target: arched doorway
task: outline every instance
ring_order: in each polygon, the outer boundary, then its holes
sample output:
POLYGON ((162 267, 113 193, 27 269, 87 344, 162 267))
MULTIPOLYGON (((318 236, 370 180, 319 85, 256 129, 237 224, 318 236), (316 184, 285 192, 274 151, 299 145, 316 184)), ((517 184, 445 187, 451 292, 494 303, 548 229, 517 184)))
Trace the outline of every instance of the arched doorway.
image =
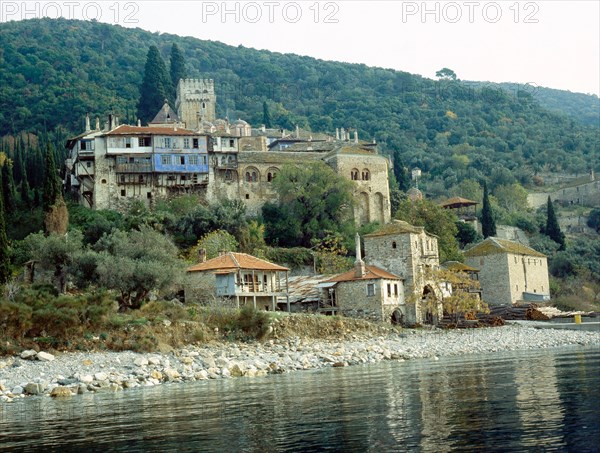
POLYGON ((404 317, 402 313, 399 309, 395 309, 391 316, 391 323, 394 325, 403 325, 404 317))
POLYGON ((434 291, 432 287, 428 285, 426 285, 423 290, 421 301, 421 313, 425 315, 423 315, 423 320, 424 324, 432 325, 435 324, 437 308, 437 298, 434 291))

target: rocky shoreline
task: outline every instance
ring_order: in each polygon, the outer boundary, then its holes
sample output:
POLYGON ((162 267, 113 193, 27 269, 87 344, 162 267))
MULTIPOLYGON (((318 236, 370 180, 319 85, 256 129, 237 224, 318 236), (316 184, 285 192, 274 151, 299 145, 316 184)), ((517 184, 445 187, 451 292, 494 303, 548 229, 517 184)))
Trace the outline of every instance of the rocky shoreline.
POLYGON ((464 330, 405 330, 401 333, 382 336, 357 334, 343 340, 319 340, 296 337, 268 340, 262 343, 240 343, 218 342, 190 346, 166 354, 125 352, 66 353, 54 356, 45 352, 25 351, 19 356, 0 358, 0 403, 9 403, 15 399, 31 395, 50 395, 56 397, 67 397, 88 392, 114 392, 132 388, 170 383, 239 377, 254 377, 302 370, 376 363, 385 360, 406 360, 514 350, 540 349, 564 346, 585 346, 600 345, 600 332, 594 332, 541 329, 511 325, 502 327, 464 330))

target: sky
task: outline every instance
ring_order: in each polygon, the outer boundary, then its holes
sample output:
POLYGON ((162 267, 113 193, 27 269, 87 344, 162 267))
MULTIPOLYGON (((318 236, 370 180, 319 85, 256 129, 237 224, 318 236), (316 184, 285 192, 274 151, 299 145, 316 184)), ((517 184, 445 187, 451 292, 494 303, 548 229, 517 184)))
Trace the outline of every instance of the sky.
POLYGON ((438 70, 445 67, 452 69, 461 80, 512 82, 519 85, 540 86, 600 95, 600 0, 580 1, 545 0, 531 1, 504 0, 428 1, 376 1, 354 0, 319 1, 314 0, 216 1, 171 1, 163 0, 141 1, 76 1, 28 2, 0 0, 0 21, 15 20, 42 16, 90 19, 153 31, 220 41, 232 45, 310 56, 321 59, 357 63, 400 70, 433 78, 438 70))

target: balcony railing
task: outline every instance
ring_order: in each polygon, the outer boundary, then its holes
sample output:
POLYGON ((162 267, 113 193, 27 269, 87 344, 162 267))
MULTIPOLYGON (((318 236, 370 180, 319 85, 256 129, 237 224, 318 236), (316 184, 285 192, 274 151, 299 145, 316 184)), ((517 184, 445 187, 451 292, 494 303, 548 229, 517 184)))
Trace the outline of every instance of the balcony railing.
POLYGON ((150 173, 153 171, 152 164, 145 164, 127 163, 122 164, 116 164, 115 169, 117 173, 150 173))

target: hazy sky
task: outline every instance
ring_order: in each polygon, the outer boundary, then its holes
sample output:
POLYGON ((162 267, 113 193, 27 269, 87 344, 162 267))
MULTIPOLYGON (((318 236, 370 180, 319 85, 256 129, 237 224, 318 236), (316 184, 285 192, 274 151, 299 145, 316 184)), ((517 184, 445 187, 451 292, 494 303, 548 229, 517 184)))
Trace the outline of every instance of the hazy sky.
POLYGON ((229 44, 311 56, 323 59, 359 63, 402 70, 434 78, 436 71, 444 67, 452 68, 461 80, 526 83, 600 95, 600 1, 445 1, 367 1, 361 0, 313 1, 241 1, 237 2, 207 1, 101 1, 29 2, 25 8, 21 2, 1 0, 2 21, 38 15, 83 18, 99 17, 101 21, 150 30, 219 41, 229 44))

